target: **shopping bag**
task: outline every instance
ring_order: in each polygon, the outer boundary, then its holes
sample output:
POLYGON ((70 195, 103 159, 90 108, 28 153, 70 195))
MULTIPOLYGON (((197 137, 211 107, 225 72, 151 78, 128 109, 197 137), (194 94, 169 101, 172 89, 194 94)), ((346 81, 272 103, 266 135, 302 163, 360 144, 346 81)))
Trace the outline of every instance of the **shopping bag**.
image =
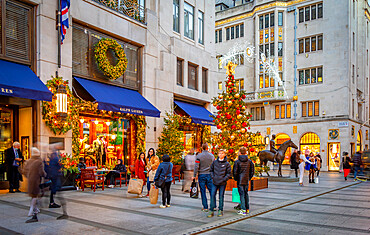
POLYGON ((319 182, 319 177, 316 177, 314 180, 314 181, 317 185, 319 182))
POLYGON ((190 188, 190 197, 193 198, 198 198, 199 194, 198 183, 193 180, 193 181, 190 188))
POLYGON ((150 183, 151 182, 153 182, 155 177, 156 173, 157 170, 151 170, 148 175, 150 183))
POLYGON ((232 202, 240 203, 240 196, 238 190, 238 188, 233 188, 232 193, 232 202))
POLYGON ((142 193, 143 181, 142 179, 138 179, 132 178, 131 180, 130 178, 128 189, 128 193, 135 194, 141 195, 140 194, 142 193))
POLYGON ((157 204, 158 199, 159 189, 157 188, 153 185, 151 185, 151 188, 149 194, 150 203, 153 204, 157 204))

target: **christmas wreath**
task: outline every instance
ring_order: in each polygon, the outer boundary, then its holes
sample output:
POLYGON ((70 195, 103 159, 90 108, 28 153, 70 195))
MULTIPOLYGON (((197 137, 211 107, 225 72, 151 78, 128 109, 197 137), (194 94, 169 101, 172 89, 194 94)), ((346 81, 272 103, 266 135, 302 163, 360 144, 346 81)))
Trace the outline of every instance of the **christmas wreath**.
POLYGON ((125 71, 126 71, 127 65, 127 60, 126 55, 122 47, 116 40, 108 38, 102 38, 95 46, 94 53, 95 51, 95 59, 99 68, 109 79, 114 80, 122 76, 125 71), (118 60, 116 65, 112 65, 108 59, 107 56, 107 50, 109 49, 113 50, 118 60))

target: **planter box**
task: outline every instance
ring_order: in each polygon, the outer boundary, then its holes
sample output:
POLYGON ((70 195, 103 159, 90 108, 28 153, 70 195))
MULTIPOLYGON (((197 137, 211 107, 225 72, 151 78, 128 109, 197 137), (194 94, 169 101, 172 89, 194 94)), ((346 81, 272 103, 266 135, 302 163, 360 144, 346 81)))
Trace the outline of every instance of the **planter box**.
MULTIPOLYGON (((267 178, 259 177, 253 177, 249 184, 249 191, 254 191, 266 188, 268 188, 268 180, 267 178)), ((234 179, 230 179, 227 181, 226 190, 227 191, 232 191, 233 188, 237 188, 237 183, 234 179)))

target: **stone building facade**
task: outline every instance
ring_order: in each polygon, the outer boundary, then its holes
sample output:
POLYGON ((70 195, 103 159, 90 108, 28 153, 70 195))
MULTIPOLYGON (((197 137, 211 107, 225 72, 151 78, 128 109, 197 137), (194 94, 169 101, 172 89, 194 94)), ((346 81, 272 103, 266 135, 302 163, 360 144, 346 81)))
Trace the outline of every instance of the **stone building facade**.
MULTIPOLYGON (((320 153, 323 161, 323 170, 339 170, 341 156, 343 151, 353 153, 357 150, 365 150, 369 148, 369 62, 370 32, 369 20, 370 5, 369 1, 351 0, 343 1, 327 0, 323 1, 313 0, 273 1, 259 0, 255 1, 235 1, 235 4, 218 2, 218 9, 224 8, 216 12, 215 44, 217 57, 221 59, 236 45, 248 43, 255 48, 256 53, 253 62, 248 62, 244 54, 233 58, 238 65, 236 69, 235 78, 240 80, 241 88, 246 90, 249 94, 246 101, 253 116, 251 123, 251 130, 260 131, 266 140, 276 133, 278 145, 291 138, 302 150, 308 149, 315 153, 320 153), (261 61, 271 62, 273 69, 268 71, 261 61)), ((223 89, 224 71, 220 63, 219 68, 219 89, 223 89)), ((289 163, 288 159, 290 154, 288 149, 285 163, 289 163)))

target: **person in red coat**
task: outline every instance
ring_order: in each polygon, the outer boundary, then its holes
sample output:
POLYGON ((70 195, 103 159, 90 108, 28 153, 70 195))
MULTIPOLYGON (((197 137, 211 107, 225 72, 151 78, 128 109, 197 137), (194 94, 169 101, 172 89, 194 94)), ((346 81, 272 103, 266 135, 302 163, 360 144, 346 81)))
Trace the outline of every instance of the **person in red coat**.
MULTIPOLYGON (((143 187, 144 187, 146 180, 145 167, 146 166, 145 159, 145 153, 143 152, 142 151, 139 155, 138 159, 135 162, 135 178, 138 178, 143 180, 143 187)), ((142 197, 142 195, 138 196, 141 197, 142 197)))

